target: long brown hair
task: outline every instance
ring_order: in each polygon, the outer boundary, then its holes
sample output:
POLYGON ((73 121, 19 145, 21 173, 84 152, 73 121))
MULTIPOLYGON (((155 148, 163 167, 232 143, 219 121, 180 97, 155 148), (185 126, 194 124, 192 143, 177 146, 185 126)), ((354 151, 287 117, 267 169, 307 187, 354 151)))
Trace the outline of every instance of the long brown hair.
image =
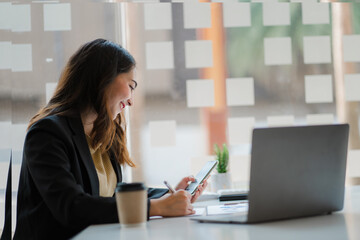
POLYGON ((97 117, 93 124, 93 128, 90 137, 92 140, 92 148, 99 146, 102 152, 111 150, 120 164, 127 164, 132 167, 136 166, 131 160, 126 145, 126 130, 123 117, 120 113, 113 121, 106 97, 109 86, 114 80, 118 74, 130 72, 135 66, 135 60, 128 51, 119 45, 107 40, 101 39, 97 39, 81 46, 71 57, 65 67, 61 75, 55 92, 51 99, 30 121, 28 129, 39 120, 51 115, 73 116, 90 109, 96 112, 97 117))

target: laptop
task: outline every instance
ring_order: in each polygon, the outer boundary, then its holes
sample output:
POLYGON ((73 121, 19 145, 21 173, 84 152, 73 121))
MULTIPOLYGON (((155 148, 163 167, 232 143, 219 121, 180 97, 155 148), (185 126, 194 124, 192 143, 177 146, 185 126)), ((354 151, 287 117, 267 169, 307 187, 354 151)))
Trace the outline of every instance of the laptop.
POLYGON ((190 219, 202 222, 229 223, 255 223, 296 218, 327 214, 341 210, 343 206, 344 198, 346 165, 349 128, 349 124, 338 124, 335 125, 297 126, 289 127, 261 128, 253 130, 251 157, 250 184, 248 199, 248 211, 243 213, 194 217, 190 219))

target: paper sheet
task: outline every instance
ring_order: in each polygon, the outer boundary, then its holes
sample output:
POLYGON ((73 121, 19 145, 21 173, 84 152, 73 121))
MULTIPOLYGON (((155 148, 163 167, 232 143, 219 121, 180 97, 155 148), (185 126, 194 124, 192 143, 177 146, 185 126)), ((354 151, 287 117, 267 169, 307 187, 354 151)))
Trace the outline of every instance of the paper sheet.
POLYGON ((169 41, 164 41, 166 42, 150 42, 146 43, 146 63, 147 69, 173 69, 174 67, 174 57, 173 42, 169 41))
POLYGON ((279 2, 281 3, 275 2, 270 2, 268 3, 264 3, 263 6, 263 22, 264 26, 289 25, 290 25, 290 5, 289 3, 279 2))
POLYGON ((149 4, 144 4, 144 21, 145 29, 148 30, 159 30, 172 29, 172 20, 171 3, 151 3, 149 4))
POLYGON ((56 4, 44 4, 43 6, 44 22, 44 31, 64 31, 71 30, 71 7, 70 3, 58 3, 56 4))
POLYGON ((312 36, 310 37, 305 37, 303 38, 304 48, 304 63, 307 64, 316 64, 327 63, 331 63, 331 45, 330 36, 312 36))
POLYGON ((250 3, 242 3, 224 2, 223 5, 223 17, 224 27, 244 27, 251 26, 251 14, 250 3))
POLYGON ((345 86, 345 97, 346 101, 360 101, 360 74, 347 74, 344 76, 345 86))
POLYGON ((187 98, 187 106, 190 107, 209 107, 214 106, 214 80, 202 79, 200 80, 187 80, 186 82, 187 98))
POLYGON ((194 41, 185 41, 185 62, 186 68, 199 68, 212 67, 213 65, 212 41, 210 40, 196 40, 194 41))
POLYGON ((207 206, 207 215, 212 215, 229 214, 234 213, 247 212, 248 210, 248 203, 230 203, 228 204, 211 206, 207 206))
POLYGON ((360 62, 360 43, 359 45, 360 39, 360 35, 344 35, 343 38, 343 43, 344 57, 344 61, 347 62, 360 62))
POLYGON ((210 3, 190 2, 184 2, 183 5, 184 23, 184 27, 185 29, 198 28, 207 28, 211 27, 211 7, 210 3))
POLYGON ((306 76, 305 77, 305 99, 306 103, 328 103, 333 102, 333 97, 332 76, 330 75, 308 75, 306 76))
POLYGON ((264 41, 264 49, 265 65, 287 65, 292 64, 292 55, 291 38, 289 37, 281 37, 277 38, 265 38, 264 41))

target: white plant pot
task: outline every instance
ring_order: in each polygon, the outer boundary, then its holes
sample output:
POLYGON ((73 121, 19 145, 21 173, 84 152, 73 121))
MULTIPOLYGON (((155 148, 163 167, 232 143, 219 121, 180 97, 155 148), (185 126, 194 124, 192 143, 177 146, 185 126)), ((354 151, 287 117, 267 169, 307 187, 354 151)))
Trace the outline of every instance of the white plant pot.
POLYGON ((216 192, 221 189, 228 189, 232 188, 231 176, 229 172, 225 173, 219 173, 211 175, 211 190, 215 192, 216 192))

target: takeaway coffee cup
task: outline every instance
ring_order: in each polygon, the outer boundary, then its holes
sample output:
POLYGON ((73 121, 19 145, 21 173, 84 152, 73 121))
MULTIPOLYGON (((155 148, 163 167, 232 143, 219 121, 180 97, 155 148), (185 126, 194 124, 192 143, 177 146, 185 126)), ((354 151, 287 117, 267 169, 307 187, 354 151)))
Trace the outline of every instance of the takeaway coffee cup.
POLYGON ((147 190, 143 183, 118 183, 116 189, 116 198, 118 214, 120 225, 123 227, 135 227, 146 226, 147 214, 147 190))

